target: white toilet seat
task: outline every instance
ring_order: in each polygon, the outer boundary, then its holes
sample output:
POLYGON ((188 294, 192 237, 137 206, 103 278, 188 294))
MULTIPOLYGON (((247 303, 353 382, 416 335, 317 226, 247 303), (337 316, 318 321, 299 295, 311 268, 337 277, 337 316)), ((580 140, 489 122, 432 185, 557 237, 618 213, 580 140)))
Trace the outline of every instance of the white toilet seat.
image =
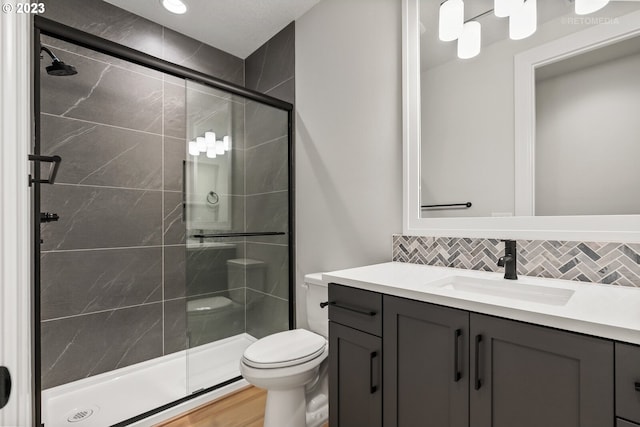
POLYGON ((325 352, 327 345, 327 340, 323 337, 310 331, 302 329, 295 329, 274 334, 261 339, 251 345, 246 349, 242 358, 242 362, 247 366, 258 369, 274 369, 291 367, 303 364, 319 357, 325 352))

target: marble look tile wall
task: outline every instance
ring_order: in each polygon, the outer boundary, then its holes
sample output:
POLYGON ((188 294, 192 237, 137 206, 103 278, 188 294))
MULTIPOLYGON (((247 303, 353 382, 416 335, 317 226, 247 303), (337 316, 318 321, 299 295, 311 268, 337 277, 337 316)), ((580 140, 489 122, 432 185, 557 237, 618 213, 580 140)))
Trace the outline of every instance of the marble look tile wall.
MULTIPOLYGON (((244 256, 244 243, 239 251, 186 250, 185 224, 182 217, 182 163, 185 158, 186 120, 185 85, 182 80, 61 41, 43 35, 42 43, 52 48, 64 61, 77 67, 79 74, 72 77, 51 77, 41 70, 42 153, 59 155, 64 159, 55 186, 43 186, 42 210, 59 213, 60 222, 42 225, 42 388, 48 388, 187 348, 187 300, 228 293, 220 283, 227 283, 226 259, 244 256)), ((244 61, 238 58, 98 0, 46 0, 46 17, 145 52, 238 84, 244 84, 244 61)), ((227 326, 214 328, 216 334, 235 334, 245 330, 243 291, 240 312, 227 326)), ((202 335, 205 340, 217 337, 202 335)))
MULTIPOLYGON (((591 242, 540 240, 517 240, 518 256, 518 273, 523 275, 625 286, 640 287, 640 244, 628 244, 609 242, 591 242)), ((504 252, 504 243, 497 239, 429 237, 393 235, 392 257, 393 261, 488 271, 504 271, 496 265, 496 261, 504 252)))
MULTIPOLYGON (((182 215, 182 162, 186 160, 185 145, 188 120, 184 81, 43 35, 42 42, 80 70, 75 77, 55 78, 42 73, 42 153, 62 155, 63 162, 56 185, 43 188, 42 210, 60 213, 61 221, 42 226, 42 306, 43 388, 49 388, 243 332, 259 337, 288 328, 288 236, 221 240, 226 246, 186 249, 186 227, 182 215), (217 319, 197 317, 190 308, 211 297, 223 297, 233 302, 217 319), (242 266, 240 277, 230 277, 229 259, 253 259, 262 267, 242 266)), ((294 24, 289 25, 244 61, 99 0, 45 0, 48 18, 150 54, 235 83, 254 89, 294 103, 294 24)), ((203 99, 202 114, 212 113, 211 94, 233 104, 233 182, 232 195, 234 231, 288 231, 287 113, 220 93, 209 93, 203 99)), ((198 114, 191 104, 189 113, 198 114)))
MULTIPOLYGON (((244 157, 245 165, 246 229, 253 231, 288 231, 288 139, 287 116, 285 112, 253 102, 248 102, 245 111, 245 145, 244 157)), ((248 238, 246 244, 246 258, 266 263, 264 275, 258 276, 247 273, 247 332, 259 338, 272 333, 288 329, 289 269, 288 235, 271 237, 248 238)), ((247 87, 292 103, 295 99, 295 23, 291 23, 248 57, 245 61, 245 78, 247 87)))

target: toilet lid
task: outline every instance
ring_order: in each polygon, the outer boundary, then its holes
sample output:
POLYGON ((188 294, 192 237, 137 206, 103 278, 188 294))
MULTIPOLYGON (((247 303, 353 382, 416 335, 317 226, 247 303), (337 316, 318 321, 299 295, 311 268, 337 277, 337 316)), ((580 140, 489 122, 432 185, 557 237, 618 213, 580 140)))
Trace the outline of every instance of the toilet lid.
POLYGON ((261 339, 249 346, 245 351, 243 357, 243 361, 249 366, 260 368, 277 368, 298 365, 313 359, 321 355, 324 351, 327 343, 325 338, 315 333, 302 329, 296 329, 274 334, 261 339))

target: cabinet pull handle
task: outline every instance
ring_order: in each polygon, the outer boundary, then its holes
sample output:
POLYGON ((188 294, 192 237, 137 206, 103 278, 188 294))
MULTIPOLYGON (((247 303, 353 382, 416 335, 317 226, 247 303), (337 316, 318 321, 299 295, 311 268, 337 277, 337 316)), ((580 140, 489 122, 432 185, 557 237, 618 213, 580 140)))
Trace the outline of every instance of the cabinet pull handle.
POLYGON ((460 370, 459 349, 459 342, 462 335, 462 329, 456 329, 454 333, 454 369, 453 367, 454 373, 454 382, 458 382, 462 378, 462 374, 460 370))
POLYGON ((480 345, 483 339, 481 334, 477 334, 475 338, 475 364, 474 387, 475 390, 480 390, 482 383, 479 372, 480 366, 480 345))
POLYGON ((640 382, 635 382, 634 385, 636 391, 640 392, 640 382))
POLYGON ((373 394, 377 391, 377 385, 374 385, 374 379, 373 381, 374 372, 373 363, 374 359, 378 356, 376 351, 370 353, 370 393, 373 394))
POLYGON ((353 312, 364 315, 370 316, 372 317, 376 315, 377 313, 376 311, 366 310, 340 305, 337 302, 333 301, 329 301, 325 302, 321 302, 319 307, 323 308, 329 305, 333 306, 337 308, 353 312))

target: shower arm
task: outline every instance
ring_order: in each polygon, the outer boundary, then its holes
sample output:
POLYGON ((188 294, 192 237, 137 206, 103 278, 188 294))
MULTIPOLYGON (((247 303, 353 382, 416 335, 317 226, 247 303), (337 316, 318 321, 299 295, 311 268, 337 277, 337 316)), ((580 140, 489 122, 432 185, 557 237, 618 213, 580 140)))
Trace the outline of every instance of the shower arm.
POLYGON ((41 46, 41 52, 43 51, 48 54, 51 58, 53 62, 60 62, 59 58, 48 48, 44 46, 41 46))

